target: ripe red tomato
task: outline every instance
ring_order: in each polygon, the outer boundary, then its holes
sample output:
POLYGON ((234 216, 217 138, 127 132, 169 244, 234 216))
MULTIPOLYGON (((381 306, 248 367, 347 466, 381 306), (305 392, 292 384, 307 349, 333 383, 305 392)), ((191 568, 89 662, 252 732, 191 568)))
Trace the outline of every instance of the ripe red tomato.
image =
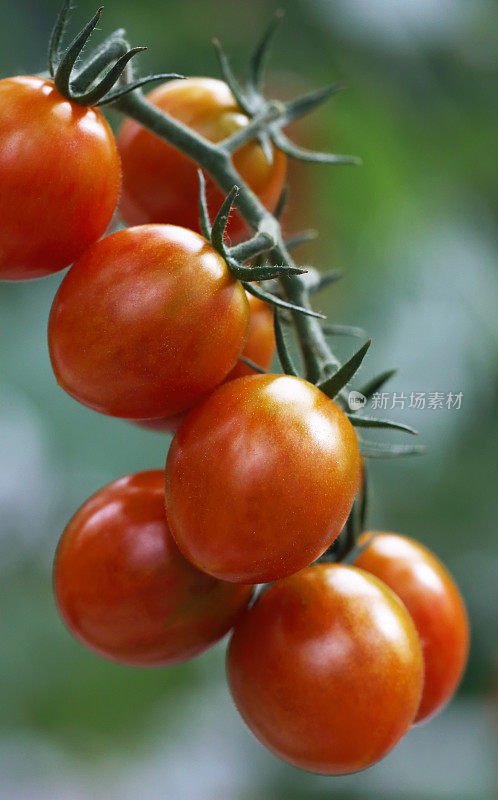
POLYGON ((225 261, 203 237, 196 233, 176 226, 146 225, 112 234, 91 247, 73 266, 64 279, 54 301, 49 322, 49 344, 52 363, 58 382, 72 396, 84 404, 103 413, 131 419, 159 418, 183 412, 222 381, 234 365, 243 347, 247 331, 249 311, 244 288, 231 275, 225 261))
MULTIPOLYGON (((121 213, 128 224, 140 224, 149 222, 178 224, 199 231, 199 218, 198 205, 199 187, 196 164, 178 150, 134 121, 127 119, 123 125, 117 139, 123 167, 123 190, 120 202, 121 213)), ((236 103, 230 90, 224 82, 208 78, 189 78, 184 80, 170 81, 151 92, 147 98, 160 109, 215 143, 247 126, 249 120, 236 103)), ((274 149, 272 164, 268 161, 259 144, 253 141, 248 143, 235 154, 234 163, 244 180, 269 210, 274 210, 285 182, 286 156, 274 149)), ((224 194, 209 178, 207 184, 208 205, 213 219, 223 202, 224 194)), ((233 213, 229 221, 227 231, 233 239, 246 230, 246 225, 237 213, 233 213)))
POLYGON ((379 580, 361 570, 342 565, 318 564, 276 583, 263 593, 236 626, 228 649, 227 668, 229 685, 237 708, 256 737, 276 755, 303 769, 328 775, 354 772, 372 765, 387 754, 410 727, 419 703, 423 679, 423 663, 419 638, 408 612, 393 592, 379 580))
MULTIPOLYGON (((270 366, 275 350, 275 342, 273 322, 273 314, 268 304, 260 300, 253 295, 246 293, 250 311, 248 331, 246 342, 242 354, 266 370, 270 366)), ((170 417, 156 419, 132 421, 138 426, 149 430, 161 432, 174 432, 179 426, 185 417, 183 413, 170 417)), ((242 361, 238 361, 225 379, 225 382, 246 375, 255 374, 251 368, 242 361)))
POLYGON ((255 375, 237 379, 221 386, 192 411, 177 431, 169 451, 166 469, 166 496, 170 527, 180 549, 192 563, 217 578, 243 583, 261 583, 275 580, 305 567, 321 555, 340 532, 352 506, 359 479, 359 449, 354 429, 341 409, 313 385, 299 378, 280 375, 255 375))
POLYGON ((45 276, 69 265, 103 234, 111 219, 117 204, 120 184, 120 161, 114 137, 102 113, 97 108, 86 108, 68 100, 57 91, 52 81, 37 77, 26 76, 8 78, 0 81, 0 280, 20 280, 45 276))
POLYGON ((202 652, 227 633, 249 601, 253 589, 249 586, 238 586, 217 580, 200 572, 182 557, 171 536, 166 521, 164 506, 164 472, 157 470, 128 476, 114 482, 100 490, 84 504, 70 521, 60 541, 54 565, 54 586, 59 610, 70 631, 90 649, 105 657, 123 664, 142 666, 168 665, 186 660, 202 652))
MULTIPOLYGON (((400 597, 413 619, 421 641, 425 665, 425 679, 421 703, 414 722, 420 722, 441 708, 453 694, 461 678, 467 659, 469 634, 466 610, 460 593, 450 574, 436 556, 421 544, 404 536, 386 533, 376 533, 356 561, 356 565, 381 579, 400 597)), ((364 535, 359 543, 365 543, 372 533, 364 535)))

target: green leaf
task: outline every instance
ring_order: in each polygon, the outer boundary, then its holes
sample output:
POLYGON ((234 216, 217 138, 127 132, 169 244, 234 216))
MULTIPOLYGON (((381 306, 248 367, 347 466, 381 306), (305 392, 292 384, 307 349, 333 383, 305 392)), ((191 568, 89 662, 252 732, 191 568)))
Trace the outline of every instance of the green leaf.
POLYGON ((219 63, 223 78, 230 88, 235 99, 239 105, 248 115, 252 115, 253 110, 244 94, 244 93, 231 68, 227 57, 218 39, 214 38, 212 41, 215 48, 219 63))
POLYGON ((255 49, 249 63, 248 78, 248 84, 251 90, 255 93, 260 93, 263 85, 265 68, 271 43, 277 29, 284 15, 283 10, 277 10, 270 24, 255 49))
POLYGON ((363 162, 356 157, 345 155, 330 154, 310 151, 300 147, 291 142, 278 128, 272 125, 271 137, 276 147, 286 154, 290 157, 299 160, 312 163, 353 165, 359 165, 363 162))
POLYGON ((407 425, 379 418, 359 416, 356 414, 347 414, 348 418, 355 427, 378 428, 388 429, 406 432, 415 435, 419 432, 407 425))
POLYGON ((360 338, 364 338, 366 336, 366 332, 361 328, 353 326, 330 324, 326 324, 321 327, 323 331, 326 335, 337 336, 351 336, 360 338))
POLYGON ((65 96, 69 96, 70 92, 70 79, 73 68, 84 47, 98 23, 104 7, 101 7, 83 29, 73 40, 58 62, 54 76, 54 82, 57 89, 65 96))
POLYGON ((118 58, 128 52, 129 46, 125 40, 125 30, 121 28, 116 30, 109 36, 96 48, 92 52, 85 60, 85 62, 71 82, 71 89, 75 92, 81 92, 86 91, 108 66, 118 58))
POLYGON ((303 244, 315 240, 319 235, 317 230, 313 229, 309 229, 301 232, 291 237, 285 241, 285 247, 289 252, 303 244))
POLYGON ((215 248, 219 253, 224 254, 225 252, 224 243, 223 239, 230 212, 234 203, 236 197, 238 193, 238 186, 234 185, 226 197, 213 223, 211 230, 211 240, 215 248))
POLYGON ((307 289, 310 294, 315 294, 341 279, 342 275, 341 271, 332 271, 328 273, 322 273, 315 269, 308 269, 306 277, 302 279, 307 289))
POLYGON ((49 72, 52 78, 53 78, 57 69, 61 53, 61 45, 66 25, 69 17, 70 7, 70 0, 64 0, 60 9, 53 29, 50 37, 48 51, 48 62, 49 72))
POLYGON ((287 344, 284 331, 280 321, 280 313, 277 307, 274 307, 274 327, 277 352, 279 359, 285 374, 299 377, 299 373, 294 363, 287 344))
MULTIPOLYGON (((77 96, 72 95, 76 102, 86 105, 97 105, 108 100, 108 94, 119 78, 124 71, 129 61, 136 55, 146 49, 145 47, 136 47, 131 49, 117 60, 104 76, 99 83, 85 93, 77 96)), ((117 91, 117 95, 120 96, 127 93, 130 89, 125 87, 117 91)))
MULTIPOLYGON (((165 81, 175 79, 182 79, 186 76, 176 73, 159 73, 149 75, 128 83, 121 88, 116 89, 107 93, 102 99, 94 104, 98 106, 109 104, 135 90, 150 83, 158 80, 165 81)), ((136 48, 135 51, 142 50, 146 48, 136 48)))
POLYGON ((246 267, 240 265, 229 256, 226 260, 233 275, 239 280, 245 282, 268 280, 279 277, 302 274, 306 271, 298 267, 265 265, 260 266, 246 267))
POLYGON ((320 319, 325 319, 324 315, 304 307, 293 304, 266 292, 253 284, 248 282, 244 282, 243 285, 246 291, 271 305, 301 313, 305 315, 320 319))
POLYGON ((369 399, 392 377, 397 373, 397 369, 393 369, 384 372, 375 377, 364 385, 359 391, 368 399, 369 399))
POLYGON ((337 83, 317 90, 297 99, 285 103, 285 112, 283 122, 284 127, 292 121, 305 115, 323 103, 343 88, 343 84, 337 83))
POLYGON ((401 445, 363 441, 360 441, 360 453, 366 458, 390 458, 411 455, 419 455, 425 453, 428 449, 423 445, 401 445))
POLYGON ((318 384, 318 388, 326 394, 329 398, 334 399, 347 384, 358 370, 371 344, 371 338, 353 355, 351 359, 338 369, 337 372, 325 381, 318 384))
POLYGON ((289 189, 287 183, 283 188, 281 193, 276 207, 272 215, 279 221, 284 210, 288 199, 289 189))

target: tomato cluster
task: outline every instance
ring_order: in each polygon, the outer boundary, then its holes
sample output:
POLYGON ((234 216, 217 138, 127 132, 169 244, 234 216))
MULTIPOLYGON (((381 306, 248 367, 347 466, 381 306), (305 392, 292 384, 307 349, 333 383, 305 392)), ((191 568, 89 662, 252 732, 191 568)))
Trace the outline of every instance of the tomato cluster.
MULTIPOLYGON (((138 666, 170 665, 194 657, 233 629, 227 657, 228 680, 234 701, 251 730, 274 753, 301 768, 331 775, 363 769, 385 756, 413 724, 438 711, 454 692, 465 665, 469 637, 465 609, 456 585, 435 556, 414 541, 392 534, 366 534, 354 566, 318 561, 344 529, 361 483, 362 467, 356 433, 344 411, 318 387, 294 375, 258 374, 238 358, 242 355, 268 370, 274 351, 273 315, 266 304, 248 294, 215 247, 198 232, 196 164, 133 120, 125 121, 117 144, 100 111, 83 107, 62 96, 49 79, 25 77, 0 80, 0 278, 17 280, 43 276, 73 264, 62 281, 51 310, 48 331, 50 355, 56 379, 68 394, 91 409, 155 430, 176 430, 164 469, 127 476, 100 490, 80 508, 64 530, 54 562, 54 587, 59 610, 70 631, 90 649, 119 663, 138 666), (103 237, 117 204, 122 174, 120 213, 132 226, 103 237), (252 604, 254 585, 271 582, 252 604)), ((169 83, 149 95, 152 103, 216 143, 249 123, 225 84, 205 78, 169 83)), ((285 156, 276 150, 271 161, 257 142, 248 142, 234 157, 241 176, 269 209, 275 206, 285 178, 285 156)), ((221 191, 210 181, 207 194, 212 211, 221 203, 221 191)), ((237 238, 245 229, 240 216, 231 217, 229 235, 237 238)))

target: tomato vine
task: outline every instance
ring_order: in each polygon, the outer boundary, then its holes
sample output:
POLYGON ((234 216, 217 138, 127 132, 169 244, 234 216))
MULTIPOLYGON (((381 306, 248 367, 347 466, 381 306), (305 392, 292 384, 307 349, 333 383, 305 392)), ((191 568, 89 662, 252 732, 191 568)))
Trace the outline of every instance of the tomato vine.
MULTIPOLYGON (((63 146, 49 155, 58 166, 62 190, 47 199, 63 207, 65 239, 55 230, 49 201, 35 240, 23 252, 17 211, 0 224, 0 277, 18 280, 52 273, 72 263, 54 299, 49 321, 49 349, 56 379, 71 396, 92 409, 157 430, 176 430, 164 470, 126 476, 99 491, 73 516, 61 538, 54 565, 54 584, 60 612, 73 634, 95 652, 124 664, 165 666, 192 658, 234 628, 228 655, 228 677, 234 700, 250 728, 265 745, 292 764, 328 775, 366 768, 389 752, 412 725, 440 708, 454 692, 465 664, 468 642, 467 619, 458 589, 435 556, 405 537, 383 534, 366 535, 368 477, 364 459, 420 453, 423 447, 366 441, 359 434, 366 428, 417 434, 409 425, 360 413, 350 405, 348 390, 372 344, 369 338, 343 363, 329 346, 328 335, 366 336, 360 329, 331 324, 313 306, 313 296, 340 276, 298 264, 290 253, 315 234, 307 230, 285 238, 280 220, 288 198, 282 170, 268 178, 271 192, 256 191, 238 159, 248 146, 258 146, 268 168, 286 157, 323 165, 355 165, 357 157, 306 151, 289 140, 283 129, 336 94, 342 87, 336 83, 287 102, 266 98, 263 89, 269 49, 282 15, 277 12, 251 56, 244 85, 237 79, 218 40, 214 42, 224 82, 161 73, 136 78, 131 63, 144 47, 131 47, 122 28, 113 32, 90 55, 83 52, 102 14, 101 8, 65 48, 63 40, 71 3, 64 0, 49 45, 49 76, 0 80, 0 100, 9 110, 0 120, 0 144, 16 133, 20 156, 0 161, 0 177, 7 187, 22 188, 23 153, 37 182, 30 214, 49 183, 43 161, 33 168, 32 143, 43 138, 32 112, 35 101, 42 112, 70 103, 73 120, 55 130, 63 146), (173 148, 177 175, 198 178, 193 208, 198 225, 171 224, 171 220, 147 219, 101 238, 116 206, 125 145, 115 139, 98 107, 114 108, 138 131, 173 148), (210 136, 168 111, 168 102, 182 94, 182 85, 189 85, 229 123, 210 136), (250 232, 244 240, 229 244, 230 216, 234 208, 250 232), (148 98, 141 89, 150 82, 174 80, 148 98), (284 374, 266 372, 275 347, 284 374), (209 187, 222 191, 219 209, 213 214, 209 187), (252 604, 253 584, 270 583, 252 604), (419 579, 419 566, 431 575, 430 590, 419 579), (68 158, 80 136, 81 157, 68 158), (88 137, 72 124, 82 118, 88 137), (299 364, 289 338, 296 338, 299 364)), ((387 369, 359 389, 365 403, 395 372, 387 369)))

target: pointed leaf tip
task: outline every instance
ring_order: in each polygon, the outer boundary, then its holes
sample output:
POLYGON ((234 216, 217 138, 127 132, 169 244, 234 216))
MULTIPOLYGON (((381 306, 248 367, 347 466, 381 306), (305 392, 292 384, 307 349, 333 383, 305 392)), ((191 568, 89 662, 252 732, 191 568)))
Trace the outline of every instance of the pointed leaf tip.
POLYGON ((359 368, 373 340, 369 339, 355 354, 328 379, 318 384, 318 388, 326 394, 330 399, 334 399, 339 393, 349 382, 359 368))
POLYGON ((230 212, 239 191, 239 187, 234 185, 223 202, 216 216, 211 229, 211 240, 216 250, 224 255, 225 251, 223 240, 230 212))
POLYGON ((418 435, 418 431, 411 427, 405 424, 399 423, 389 420, 373 417, 360 416, 353 413, 347 415, 353 425, 357 427, 390 429, 409 433, 413 435, 418 435))

